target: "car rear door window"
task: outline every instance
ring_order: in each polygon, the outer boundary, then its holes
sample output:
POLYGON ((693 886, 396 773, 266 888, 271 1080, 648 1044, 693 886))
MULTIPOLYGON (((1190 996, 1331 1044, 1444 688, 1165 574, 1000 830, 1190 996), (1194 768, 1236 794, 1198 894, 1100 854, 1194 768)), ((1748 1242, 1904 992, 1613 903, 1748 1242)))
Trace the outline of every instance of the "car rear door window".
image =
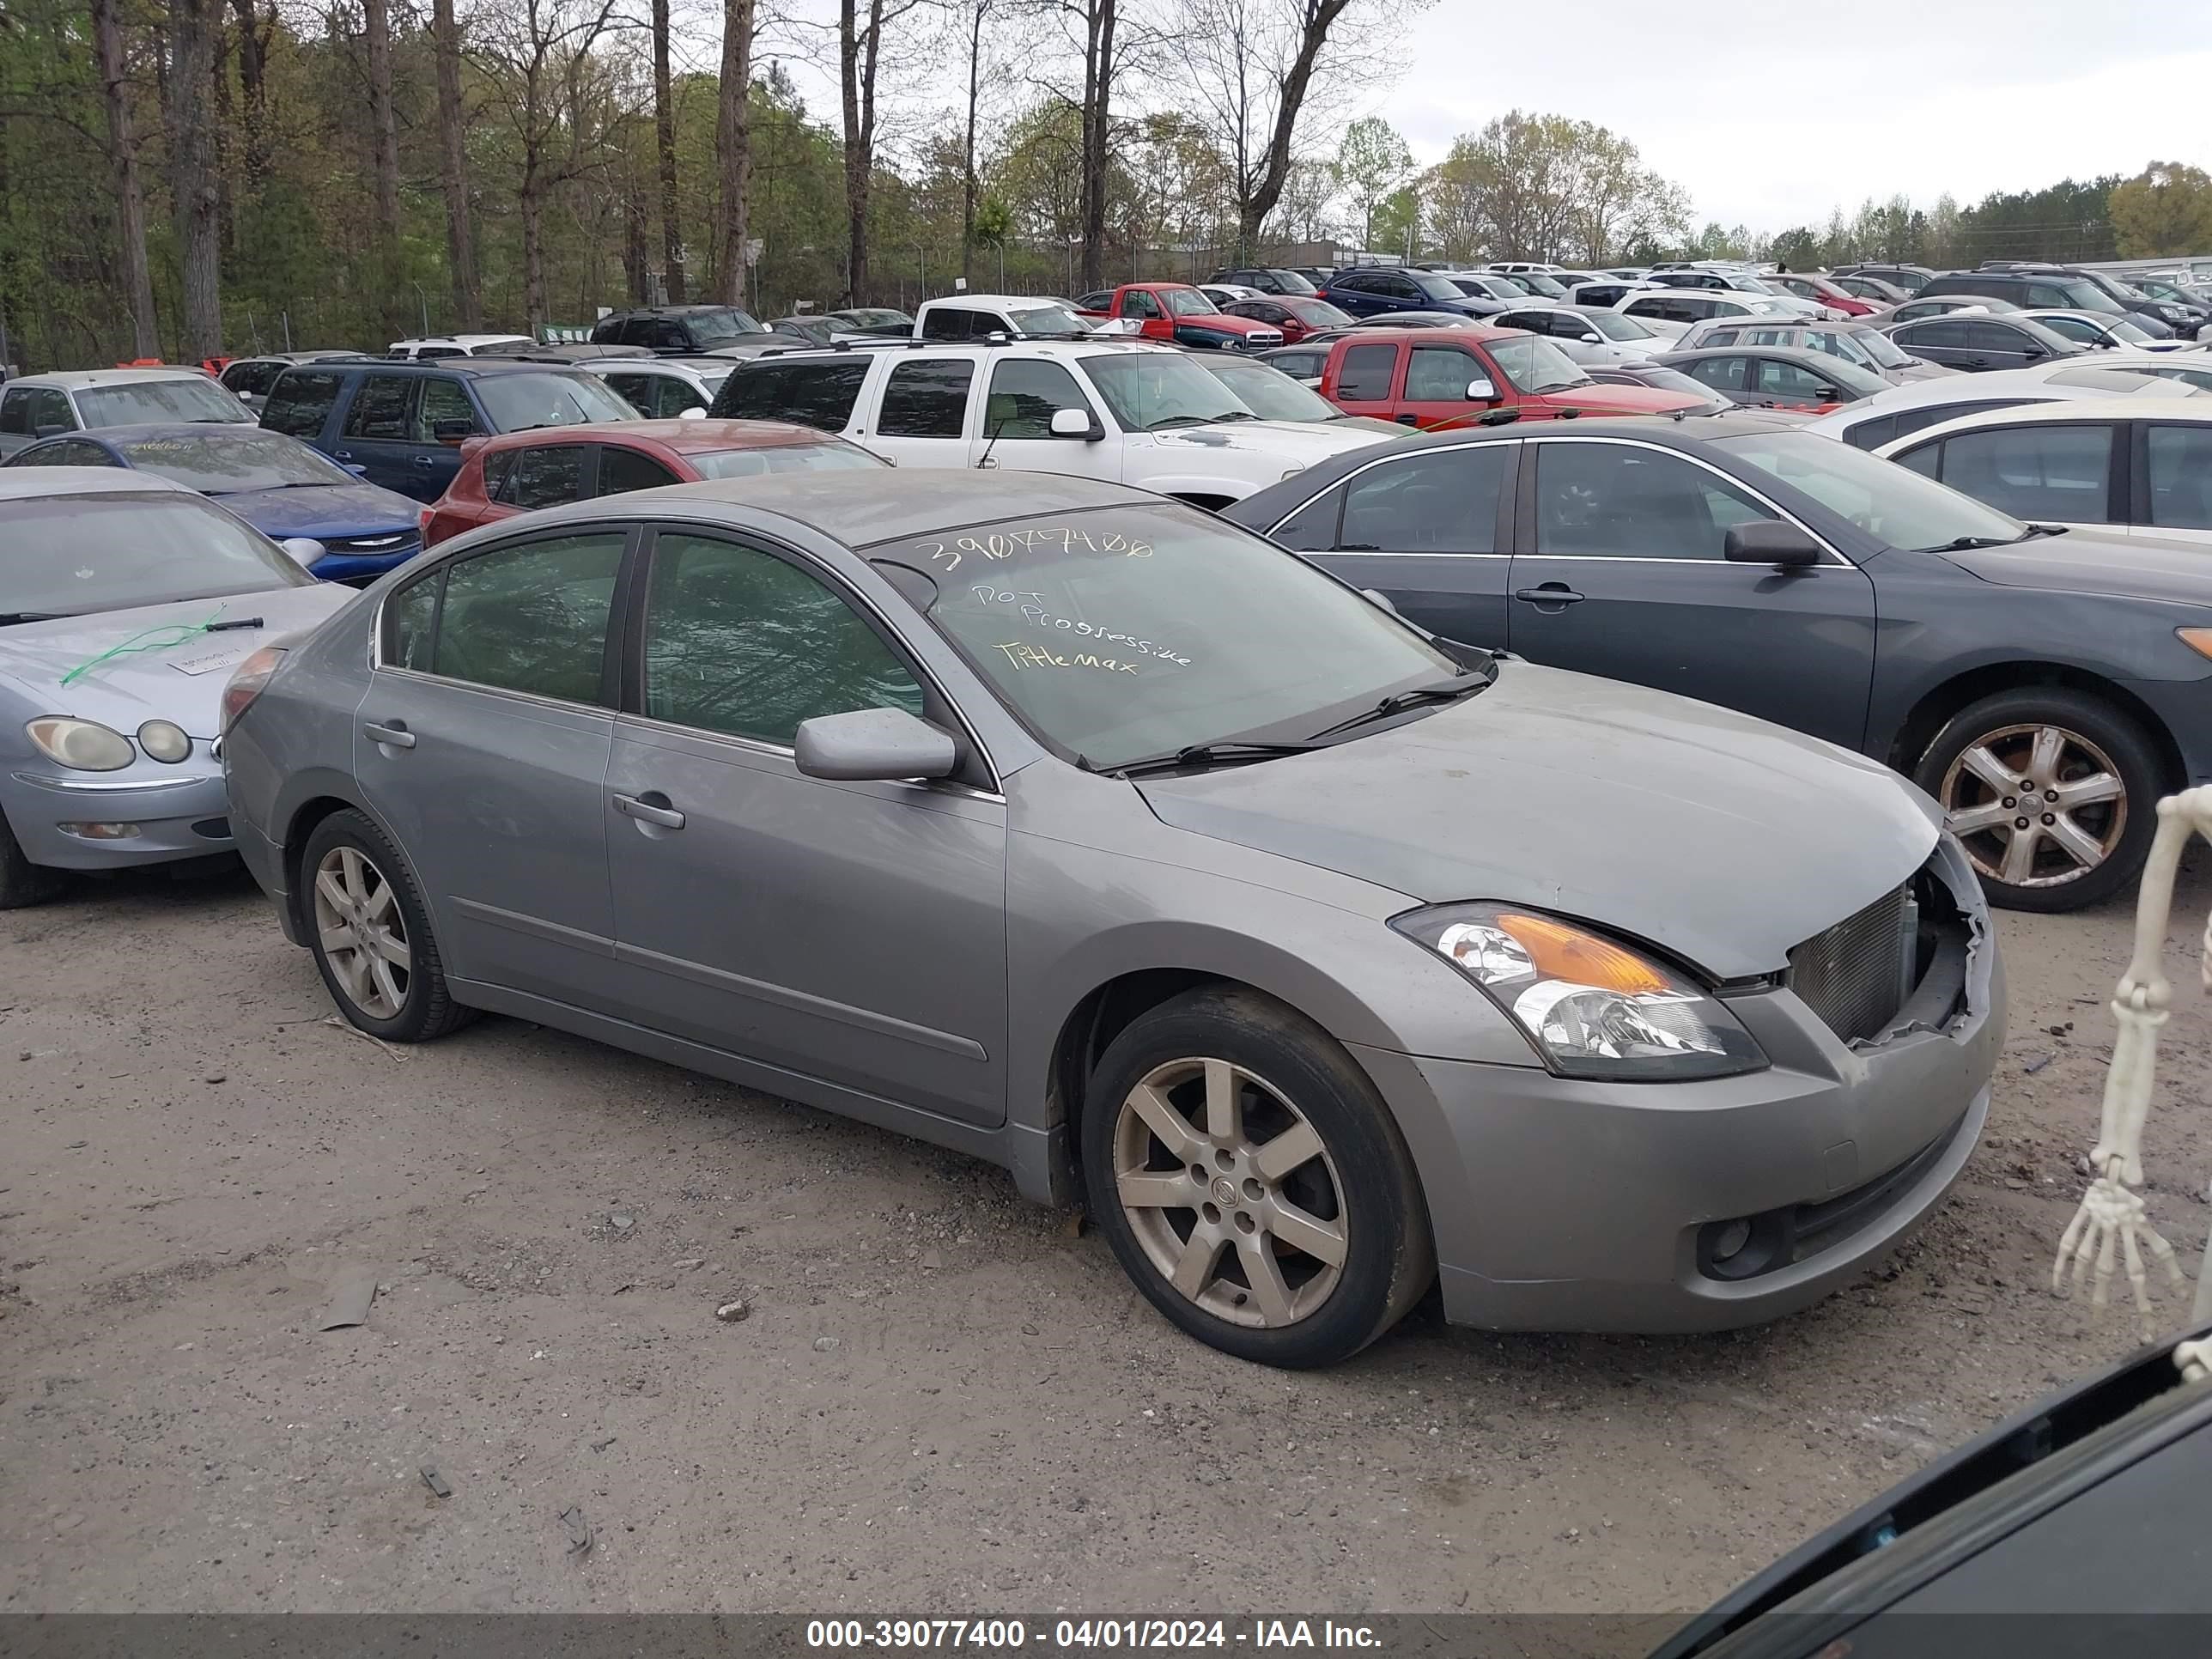
POLYGON ((1538 445, 1535 500, 1537 553, 1592 557, 1717 561, 1723 558, 1724 532, 1730 525, 1773 517, 1771 509, 1696 464, 1668 452, 1624 444, 1583 441, 1546 441, 1538 445))
POLYGON ((648 717, 689 727, 788 747, 802 721, 820 715, 874 708, 897 708, 919 715, 924 704, 921 685, 882 638, 843 597, 804 569, 752 547, 694 533, 662 532, 654 548, 644 632, 645 711, 648 717))
POLYGON ((2102 522, 2108 518, 2110 471, 2115 427, 2104 422, 2008 427, 1954 434, 1944 442, 1939 477, 1944 483, 2024 521, 2102 522))
POLYGON ((1396 552, 1468 554, 1497 551, 1496 528, 1500 495, 1517 447, 1506 442, 1426 451, 1367 468, 1347 482, 1336 546, 1343 549, 1396 552))
POLYGON ((304 440, 320 438, 336 404, 345 376, 340 372, 294 368, 283 371, 273 385, 259 420, 263 428, 304 440))
POLYGON ((1948 325, 1965 329, 1971 347, 1978 350, 2018 354, 2031 349, 2034 343, 2024 331, 1999 322, 1975 321, 1948 325))
POLYGON ((1823 403, 1834 400, 1838 396, 1838 388, 1802 365, 1770 358, 1759 363, 1758 390, 1761 395, 1778 398, 1788 402, 1823 403))
POLYGON ((671 485, 680 482, 677 476, 655 458, 618 444, 603 444, 599 448, 596 495, 602 496, 671 485))
POLYGON ((514 476, 520 453, 516 449, 506 449, 487 456, 483 464, 485 497, 489 500, 506 503, 511 501, 514 476))
POLYGON ((963 357, 915 360, 895 365, 885 386, 877 423, 878 435, 886 437, 958 438, 963 434, 966 406, 975 367, 972 361, 963 357))
POLYGON ((579 444, 535 446, 521 450, 512 471, 507 476, 500 501, 526 511, 563 504, 584 498, 589 446, 579 444))
POLYGON ((1123 295, 1122 312, 1125 316, 1148 319, 1159 318, 1163 314, 1158 302, 1151 293, 1141 290, 1133 290, 1123 295))
POLYGON ((1698 360, 1688 364, 1686 371, 1692 378, 1715 389, 1730 392, 1747 390, 1750 380, 1750 361, 1741 356, 1731 356, 1698 360))
POLYGON ((944 341, 964 341, 987 331, 977 329, 975 313, 965 307, 939 306, 932 307, 923 319, 921 337, 927 339, 944 341))
POLYGON ((1398 349, 1396 344, 1370 344, 1350 347, 1346 350, 1338 380, 1337 398, 1345 402, 1381 402, 1389 400, 1398 349))
POLYGON ((657 383, 665 377, 639 372, 606 374, 604 377, 609 387, 643 413, 655 414, 654 402, 657 383))
POLYGON ((343 436, 370 441, 409 441, 414 437, 410 422, 410 405, 418 382, 411 376, 371 373, 363 377, 349 404, 343 428, 343 436))
POLYGON ((2151 425, 2145 434, 2147 499, 2145 508, 2148 522, 2154 526, 2212 531, 2212 426, 2151 425))
POLYGON ((615 585, 628 537, 622 529, 556 537, 497 549, 446 565, 429 671, 439 676, 568 702, 604 706, 608 635, 615 585))

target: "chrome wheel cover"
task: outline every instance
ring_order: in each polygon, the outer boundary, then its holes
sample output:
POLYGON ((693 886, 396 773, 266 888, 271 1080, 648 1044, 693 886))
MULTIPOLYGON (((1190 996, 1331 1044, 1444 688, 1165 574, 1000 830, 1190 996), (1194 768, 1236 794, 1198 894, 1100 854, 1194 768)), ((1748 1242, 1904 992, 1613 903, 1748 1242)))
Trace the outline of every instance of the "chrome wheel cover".
POLYGON ((362 1013, 378 1019, 395 1018, 405 1004, 411 976, 411 952, 394 888, 377 866, 359 848, 341 845, 328 851, 316 867, 312 888, 313 921, 320 951, 343 995, 362 1013))

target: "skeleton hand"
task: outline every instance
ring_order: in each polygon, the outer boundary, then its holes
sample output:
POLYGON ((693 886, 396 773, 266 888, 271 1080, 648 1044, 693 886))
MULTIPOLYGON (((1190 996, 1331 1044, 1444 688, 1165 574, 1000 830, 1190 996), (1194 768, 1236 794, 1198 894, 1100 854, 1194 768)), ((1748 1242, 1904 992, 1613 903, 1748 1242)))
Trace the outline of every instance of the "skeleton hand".
POLYGON ((2148 1338, 2154 1334, 2155 1326, 2141 1245, 2147 1244, 2176 1290, 2186 1285, 2171 1244, 2148 1224, 2143 1198, 2124 1184, 2119 1176, 2124 1159, 2112 1155, 2105 1164, 2106 1173, 2093 1180, 2060 1242, 2052 1274, 2053 1294, 2069 1295, 2066 1270, 2069 1255, 2072 1261, 2070 1290, 2079 1291, 2094 1262, 2092 1305, 2106 1306, 2114 1271, 2116 1248, 2122 1257, 2148 1338))

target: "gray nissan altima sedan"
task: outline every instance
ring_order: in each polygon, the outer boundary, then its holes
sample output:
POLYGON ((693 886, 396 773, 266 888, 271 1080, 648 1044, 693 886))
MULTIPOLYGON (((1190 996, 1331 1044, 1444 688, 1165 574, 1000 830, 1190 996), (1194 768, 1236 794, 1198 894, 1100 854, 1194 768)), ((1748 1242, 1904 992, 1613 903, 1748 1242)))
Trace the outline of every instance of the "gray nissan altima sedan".
POLYGON ((1931 800, 1874 761, 1723 708, 1437 641, 1339 580, 1206 512, 1106 483, 1035 472, 909 472, 734 480, 632 493, 516 518, 461 538, 384 579, 307 639, 257 653, 228 687, 224 751, 236 838, 293 941, 308 947, 344 1017, 390 1041, 438 1037, 481 1011, 519 1016, 907 1133, 1006 1165, 1031 1199, 1085 1202, 1126 1270, 1170 1321, 1228 1352, 1287 1367, 1331 1364, 1375 1340, 1439 1277, 1448 1318, 1485 1327, 1693 1331, 1763 1319, 1810 1303, 1905 1237, 1956 1179, 1983 1127, 2002 1023, 2002 982, 1982 896, 1931 800))

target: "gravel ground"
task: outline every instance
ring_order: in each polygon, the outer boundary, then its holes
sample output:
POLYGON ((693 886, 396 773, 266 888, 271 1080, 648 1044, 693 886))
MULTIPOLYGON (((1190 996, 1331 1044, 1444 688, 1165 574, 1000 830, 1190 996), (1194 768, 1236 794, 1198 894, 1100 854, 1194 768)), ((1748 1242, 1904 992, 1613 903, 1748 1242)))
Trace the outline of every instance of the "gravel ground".
MULTIPOLYGON (((337 1027, 307 957, 285 945, 250 882, 234 877, 88 884, 52 907, 0 915, 0 1609, 27 1610, 688 1610, 916 1613, 1690 1610, 1990 1419, 2131 1348, 2136 1325, 2051 1299, 2044 1283, 2091 1138, 2129 913, 2001 919, 2014 1015, 1988 1136, 1950 1203, 1893 1263, 1808 1314, 1749 1333, 1686 1340, 1502 1337, 1445 1328, 1432 1297, 1392 1337, 1334 1373, 1292 1376, 1242 1365, 1177 1336, 1139 1301, 1099 1238, 1019 1200, 995 1169, 525 1024, 490 1019, 434 1048, 398 1052, 337 1027), (348 1272, 381 1285, 365 1326, 318 1334, 313 1316, 348 1272), (571 1550, 573 1511, 593 1541, 571 1550)), ((2154 1115, 2146 1143, 2153 1218, 2194 1262, 2212 1153, 2196 1110, 2154 1115)), ((2162 1105, 2205 1097, 2208 1013, 2190 975, 2166 1033, 2162 1105)), ((2185 915, 2202 915, 2212 886, 2200 866, 2184 879, 2185 915)))

